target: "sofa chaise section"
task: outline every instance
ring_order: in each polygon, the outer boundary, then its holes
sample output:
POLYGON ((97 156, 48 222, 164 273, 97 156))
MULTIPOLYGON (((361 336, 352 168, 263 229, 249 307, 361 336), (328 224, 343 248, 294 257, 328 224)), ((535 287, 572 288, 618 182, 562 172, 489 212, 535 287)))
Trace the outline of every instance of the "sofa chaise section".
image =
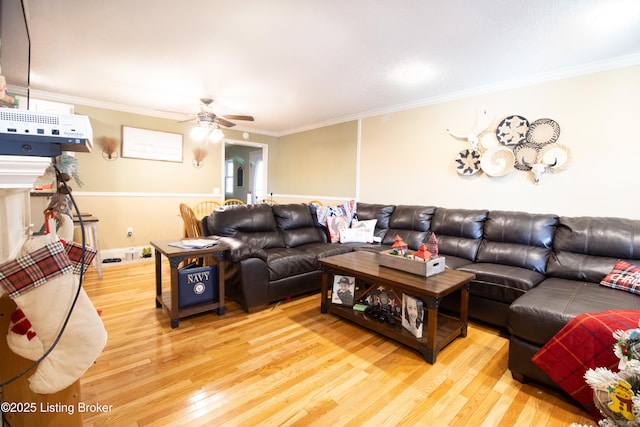
POLYGON ((640 309, 640 296, 629 292, 603 287, 600 283, 620 259, 628 261, 635 265, 640 265, 640 221, 620 218, 590 217, 560 217, 553 242, 553 250, 548 263, 545 280, 515 300, 510 306, 508 312, 508 330, 510 334, 509 367, 514 377, 522 381, 529 379, 552 386, 558 387, 546 374, 531 361, 532 356, 573 318, 580 314, 610 310, 640 309))

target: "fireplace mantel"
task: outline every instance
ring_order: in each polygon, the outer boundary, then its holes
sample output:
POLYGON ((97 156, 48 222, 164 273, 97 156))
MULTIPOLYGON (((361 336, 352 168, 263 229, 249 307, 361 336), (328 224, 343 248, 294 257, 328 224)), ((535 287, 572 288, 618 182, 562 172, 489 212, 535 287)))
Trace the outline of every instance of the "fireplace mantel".
POLYGON ((25 156, 0 156, 0 231, 1 235, 0 248, 0 262, 14 258, 24 242, 31 234, 31 226, 29 193, 33 186, 36 179, 44 174, 46 169, 51 163, 51 158, 25 156))
POLYGON ((51 159, 43 157, 21 156, 0 156, 0 189, 10 189, 21 188, 32 189, 35 181, 38 177, 44 174, 45 170, 51 163, 51 159))

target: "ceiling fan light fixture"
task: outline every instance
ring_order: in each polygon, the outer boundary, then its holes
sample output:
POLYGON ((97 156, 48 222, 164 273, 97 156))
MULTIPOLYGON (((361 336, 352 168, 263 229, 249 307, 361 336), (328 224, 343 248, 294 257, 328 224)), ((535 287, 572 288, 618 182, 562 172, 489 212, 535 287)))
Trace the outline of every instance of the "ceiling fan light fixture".
POLYGON ((205 137, 207 132, 205 128, 199 125, 193 128, 190 133, 190 137, 196 141, 200 141, 204 140, 205 137))
POLYGON ((190 132, 190 137, 197 141, 205 140, 205 145, 210 142, 217 143, 221 141, 225 136, 219 126, 232 127, 236 124, 227 119, 238 120, 254 121, 253 116, 243 115, 232 115, 218 116, 210 110, 210 105, 213 100, 209 98, 201 98, 201 111, 195 115, 195 119, 186 120, 182 122, 195 121, 196 125, 190 132))
POLYGON ((217 126, 216 126, 209 132, 208 139, 209 141, 215 143, 219 143, 224 137, 225 136, 221 129, 217 126))

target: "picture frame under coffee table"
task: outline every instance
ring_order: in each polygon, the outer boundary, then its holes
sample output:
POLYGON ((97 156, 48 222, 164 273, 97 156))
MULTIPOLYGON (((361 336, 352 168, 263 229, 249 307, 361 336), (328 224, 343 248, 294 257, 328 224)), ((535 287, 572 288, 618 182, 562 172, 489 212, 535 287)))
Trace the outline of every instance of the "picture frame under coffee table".
POLYGON ((321 313, 331 313, 355 323, 417 350, 428 363, 435 364, 439 351, 458 337, 466 337, 468 325, 468 306, 470 282, 476 277, 473 273, 447 269, 442 273, 426 277, 379 265, 377 252, 355 251, 318 260, 323 271, 321 294, 321 313), (381 287, 385 289, 391 289, 400 295, 405 293, 416 297, 423 301, 426 313, 422 338, 418 338, 403 327, 400 322, 383 315, 372 315, 360 310, 362 306, 357 304, 352 307, 347 307, 331 303, 332 278, 334 275, 353 276, 356 282, 355 299, 357 303, 373 287, 381 287), (441 299, 455 292, 461 292, 459 316, 439 313, 441 299))

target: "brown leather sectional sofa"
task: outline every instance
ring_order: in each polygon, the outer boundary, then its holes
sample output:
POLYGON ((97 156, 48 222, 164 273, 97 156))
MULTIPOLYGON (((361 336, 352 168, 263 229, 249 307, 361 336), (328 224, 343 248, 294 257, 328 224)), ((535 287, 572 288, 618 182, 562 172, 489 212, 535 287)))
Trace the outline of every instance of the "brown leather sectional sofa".
MULTIPOLYGON (((510 333, 509 367, 514 377, 522 381, 530 379, 555 387, 555 383, 531 361, 531 357, 572 318, 581 313, 617 309, 640 309, 640 295, 600 286, 599 282, 608 274, 620 258, 640 266, 640 220, 597 217, 560 217, 556 215, 521 212, 439 208, 432 206, 413 206, 358 203, 356 211, 359 220, 377 219, 375 234, 382 240, 380 244, 356 243, 328 243, 326 229, 317 222, 316 206, 303 204, 275 205, 244 205, 221 209, 204 218, 202 223, 204 235, 220 235, 232 247, 227 294, 241 301, 246 311, 256 311, 284 298, 319 291, 321 274, 317 258, 358 250, 380 251, 389 248, 397 234, 414 250, 434 232, 438 239, 440 253, 445 256, 447 267, 473 272, 476 276, 470 287, 469 317, 502 328, 510 333)), ((442 309, 455 311, 458 303, 453 296, 440 301, 442 309)))

